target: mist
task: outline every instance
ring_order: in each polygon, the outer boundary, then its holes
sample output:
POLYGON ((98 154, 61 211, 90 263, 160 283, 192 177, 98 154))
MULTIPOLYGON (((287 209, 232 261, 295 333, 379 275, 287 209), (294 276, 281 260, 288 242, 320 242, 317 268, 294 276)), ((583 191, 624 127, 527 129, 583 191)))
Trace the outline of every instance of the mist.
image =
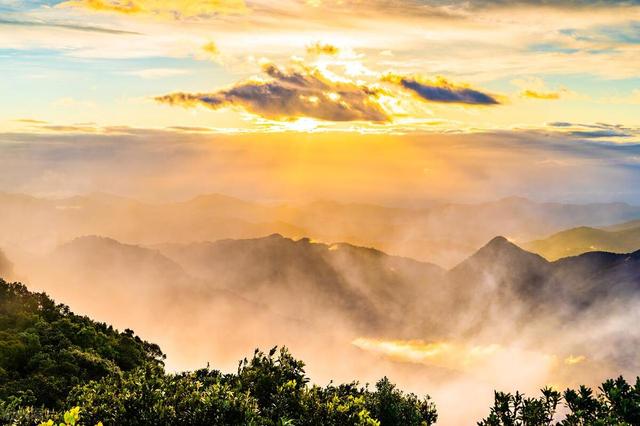
MULTIPOLYGON (((198 197, 187 202, 151 203, 101 194, 62 199, 7 195, 3 199, 5 215, 2 246, 6 254, 2 269, 34 290, 45 291, 77 312, 123 329, 131 328, 146 339, 159 344, 167 355, 166 366, 175 372, 207 366, 234 372, 238 361, 258 347, 286 346, 307 363, 307 371, 315 383, 357 380, 369 384, 386 375, 405 390, 433 396, 440 413, 439 425, 469 424, 487 415, 495 390, 522 391, 533 396, 543 386, 560 389, 581 384, 596 385, 606 378, 637 371, 640 361, 634 349, 639 337, 628 329, 637 320, 638 300, 627 286, 622 271, 615 274, 618 285, 606 290, 593 279, 592 266, 569 259, 551 263, 500 238, 457 252, 458 263, 449 267, 403 257, 384 252, 387 247, 400 246, 413 235, 476 235, 477 241, 504 226, 533 236, 583 220, 613 224, 636 214, 630 205, 551 205, 516 199, 481 205, 459 205, 435 206, 430 209, 392 209, 369 205, 345 207, 338 203, 262 204, 220 196, 198 197), (508 214, 526 207, 547 212, 539 222, 506 221, 490 213, 506 208, 508 214), (376 235, 371 234, 385 222, 387 231, 402 223, 404 232, 394 232, 386 242, 375 248, 376 235), (478 218, 472 229, 453 225, 465 214, 478 218), (458 409, 461 397, 471 401, 463 410, 458 409), (333 236, 341 240, 325 241, 333 236)), ((436 244, 428 254, 437 259, 436 244)), ((424 245, 410 251, 419 254, 424 245)))

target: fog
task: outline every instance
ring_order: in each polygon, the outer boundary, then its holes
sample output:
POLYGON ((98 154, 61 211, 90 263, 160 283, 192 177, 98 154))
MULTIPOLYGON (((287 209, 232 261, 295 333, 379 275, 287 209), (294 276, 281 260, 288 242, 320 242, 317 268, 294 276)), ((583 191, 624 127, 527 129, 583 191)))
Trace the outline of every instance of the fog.
MULTIPOLYGON (((337 203, 276 205, 241 201, 219 196, 201 197, 185 202, 151 204, 103 194, 66 199, 50 199, 11 195, 3 195, 2 248, 7 256, 0 263, 6 277, 24 282, 32 290, 43 290, 73 310, 122 329, 130 328, 145 339, 159 344, 167 355, 166 368, 176 371, 210 366, 232 372, 240 359, 251 354, 256 347, 288 346, 304 362, 313 381, 322 384, 355 380, 372 384, 386 374, 404 390, 433 396, 443 425, 471 424, 488 414, 494 390, 521 391, 533 396, 544 385, 562 389, 580 384, 597 385, 604 379, 637 371, 640 361, 635 350, 640 335, 632 331, 640 312, 636 295, 623 285, 630 280, 620 271, 610 278, 619 283, 609 289, 593 277, 603 273, 571 263, 550 263, 497 238, 476 253, 490 239, 457 254, 461 263, 453 269, 384 254, 385 244, 400 246, 411 239, 409 232, 429 237, 436 232, 451 239, 466 232, 476 238, 498 232, 500 224, 533 235, 581 220, 611 223, 634 216, 634 207, 617 205, 555 206, 514 199, 490 205, 449 205, 446 210, 387 209, 369 205, 345 207, 337 203), (507 205, 510 213, 524 206, 546 212, 538 223, 509 220, 478 211, 497 211, 507 205), (408 233, 391 232, 387 242, 372 249, 357 245, 374 246, 371 231, 385 223, 408 233), (456 220, 475 215, 476 223, 466 226, 456 220), (441 216, 437 226, 423 226, 441 216)), ((428 255, 437 259, 437 243, 428 255)))

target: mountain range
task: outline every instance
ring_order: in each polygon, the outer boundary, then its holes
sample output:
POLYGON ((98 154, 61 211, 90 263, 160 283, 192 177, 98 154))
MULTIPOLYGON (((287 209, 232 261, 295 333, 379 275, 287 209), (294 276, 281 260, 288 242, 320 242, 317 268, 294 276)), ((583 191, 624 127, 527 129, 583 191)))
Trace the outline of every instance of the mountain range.
POLYGON ((0 247, 31 251, 45 251, 81 235, 101 235, 134 244, 147 245, 255 238, 277 233, 295 239, 305 237, 324 242, 344 241, 359 246, 373 247, 386 253, 413 258, 451 268, 472 254, 477 248, 496 235, 504 235, 515 241, 531 241, 574 226, 604 226, 640 218, 640 207, 622 203, 584 204, 540 203, 517 197, 476 204, 435 203, 419 208, 395 208, 365 204, 348 204, 330 201, 320 201, 308 203, 264 203, 242 200, 217 194, 203 195, 181 202, 152 203, 101 193, 65 198, 52 199, 5 193, 0 195, 3 219, 0 225, 0 247))
POLYGON ((323 244, 305 238, 294 240, 277 234, 260 238, 192 243, 175 243, 146 246, 125 244, 105 237, 80 237, 61 245, 50 252, 16 261, 16 270, 36 287, 66 300, 76 310, 119 324, 130 324, 161 342, 169 353, 180 353, 185 364, 207 356, 236 358, 238 346, 242 351, 259 343, 303 342, 317 346, 348 343, 362 335, 380 339, 438 341, 469 341, 504 345, 517 340, 525 347, 533 346, 569 356, 574 353, 589 353, 590 360, 598 365, 610 363, 627 368, 640 367, 640 359, 621 347, 640 340, 621 320, 636 312, 640 286, 640 252, 625 254, 592 252, 551 262, 536 254, 524 250, 502 237, 496 237, 449 271, 428 263, 390 255, 378 250, 345 243, 323 244), (587 327, 593 334, 574 333, 587 327), (564 330, 557 335, 549 335, 548 330, 564 330))

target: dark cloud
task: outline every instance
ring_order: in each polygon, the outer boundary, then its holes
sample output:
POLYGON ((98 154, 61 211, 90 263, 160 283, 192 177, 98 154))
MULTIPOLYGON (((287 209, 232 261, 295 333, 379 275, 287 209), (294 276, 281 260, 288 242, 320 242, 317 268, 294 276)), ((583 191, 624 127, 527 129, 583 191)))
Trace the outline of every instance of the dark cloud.
POLYGON ((348 81, 333 81, 324 76, 319 70, 300 66, 295 69, 283 70, 272 64, 268 64, 263 67, 263 72, 270 78, 266 81, 252 80, 241 82, 229 88, 209 93, 176 93, 157 97, 155 101, 172 105, 180 105, 186 107, 201 105, 214 109, 230 106, 238 106, 250 112, 269 119, 280 120, 291 120, 301 117, 310 117, 330 121, 353 121, 386 122, 391 120, 377 99, 382 93, 381 89, 348 81))
POLYGON ((500 103, 494 96, 475 89, 464 86, 456 85, 445 79, 440 77, 432 81, 429 81, 407 76, 403 76, 392 74, 388 74, 383 77, 384 81, 396 84, 412 92, 423 100, 442 103, 455 103, 473 105, 496 105, 500 103))

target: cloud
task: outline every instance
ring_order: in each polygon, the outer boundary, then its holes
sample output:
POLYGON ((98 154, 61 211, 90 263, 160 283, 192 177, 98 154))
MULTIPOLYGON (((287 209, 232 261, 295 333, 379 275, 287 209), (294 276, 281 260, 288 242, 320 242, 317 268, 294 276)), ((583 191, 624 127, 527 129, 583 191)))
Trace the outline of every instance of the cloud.
POLYGON ((202 46, 202 50, 206 56, 212 59, 213 59, 217 58, 220 54, 220 52, 216 44, 212 41, 208 42, 202 46))
POLYGON ((379 102, 379 97, 384 93, 381 88, 360 84, 350 81, 334 81, 325 76, 320 70, 299 65, 295 68, 284 70, 270 63, 263 66, 263 71, 269 78, 265 80, 254 79, 238 83, 231 87, 210 93, 174 93, 154 98, 161 103, 191 107, 200 105, 215 109, 232 106, 240 107, 251 113, 273 120, 294 120, 298 118, 307 117, 336 122, 353 121, 384 122, 390 121, 390 117, 379 102))
POLYGON ((520 96, 527 98, 543 100, 558 100, 561 96, 560 92, 541 92, 529 89, 528 89, 521 92, 520 96))
POLYGON ((563 133, 570 136, 583 139, 606 139, 611 138, 616 139, 623 138, 640 137, 640 129, 632 127, 625 126, 618 124, 599 123, 591 124, 586 124, 566 122, 551 122, 546 125, 551 128, 555 128, 559 130, 563 133))
POLYGON ((496 105, 501 103, 494 96, 472 88, 462 85, 457 85, 442 77, 438 77, 434 80, 426 80, 416 77, 404 76, 388 73, 383 76, 383 81, 396 84, 412 92, 420 98, 426 101, 444 103, 455 103, 473 105, 496 105))
POLYGON ((247 8, 243 0, 121 0, 68 0, 59 4, 60 7, 74 7, 87 9, 98 12, 107 12, 131 15, 151 15, 161 17, 168 17, 177 19, 216 15, 222 13, 244 12, 247 8))
POLYGON ((137 32, 127 31, 103 27, 81 25, 73 23, 53 22, 49 22, 22 20, 0 19, 0 25, 4 26, 25 27, 33 27, 54 28, 78 31, 110 34, 133 35, 141 35, 137 32))
POLYGON ((40 125, 47 124, 47 122, 42 120, 33 119, 27 118, 21 118, 23 119, 19 119, 13 120, 16 122, 26 124, 40 125))
POLYGON ((595 139, 600 138, 623 137, 631 137, 632 135, 623 131, 616 130, 612 129, 603 129, 601 130, 597 130, 583 131, 585 130, 578 131, 574 131, 570 133, 573 136, 584 138, 595 139))
POLYGON ((327 55, 332 56, 336 55, 340 53, 340 49, 332 44, 317 42, 307 46, 306 49, 307 53, 315 55, 327 55))
POLYGON ((527 77, 523 78, 519 78, 510 82, 521 89, 519 96, 523 98, 542 100, 559 100, 562 96, 571 93, 565 88, 560 88, 559 90, 549 89, 546 85, 545 81, 538 77, 527 77))

